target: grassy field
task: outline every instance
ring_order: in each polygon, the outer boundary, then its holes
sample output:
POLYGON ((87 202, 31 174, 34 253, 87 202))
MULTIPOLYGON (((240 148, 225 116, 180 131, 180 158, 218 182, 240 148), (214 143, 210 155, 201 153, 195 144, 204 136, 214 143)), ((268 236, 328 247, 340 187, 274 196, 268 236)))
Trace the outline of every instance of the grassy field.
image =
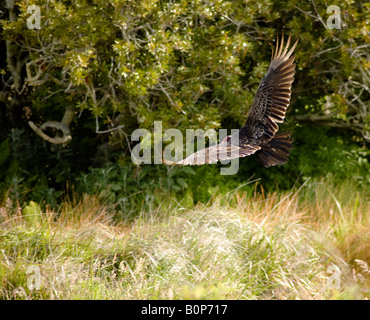
POLYGON ((83 200, 66 200, 57 212, 49 210, 41 212, 37 204, 32 203, 22 210, 9 200, 0 210, 0 299, 366 299, 370 297, 370 234, 369 193, 356 189, 348 182, 336 187, 333 183, 308 181, 303 186, 291 192, 264 194, 258 185, 252 194, 238 191, 222 196, 216 196, 206 205, 198 205, 188 210, 178 203, 166 204, 151 212, 143 212, 133 221, 118 221, 113 218, 114 212, 96 197, 85 196, 83 200))

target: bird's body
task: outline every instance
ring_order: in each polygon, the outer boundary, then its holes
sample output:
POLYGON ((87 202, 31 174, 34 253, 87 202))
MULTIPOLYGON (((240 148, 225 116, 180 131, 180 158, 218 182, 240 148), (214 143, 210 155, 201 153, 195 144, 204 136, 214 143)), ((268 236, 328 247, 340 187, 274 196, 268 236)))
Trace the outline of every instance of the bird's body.
POLYGON ((268 70, 264 78, 259 85, 256 95, 244 125, 238 132, 231 136, 226 137, 221 143, 198 151, 176 164, 185 165, 197 165, 215 163, 221 160, 227 160, 251 155, 255 153, 258 155, 263 165, 267 167, 285 163, 292 147, 291 133, 276 134, 279 128, 278 124, 284 121, 286 110, 289 105, 291 92, 291 86, 294 80, 295 68, 293 52, 296 46, 297 42, 289 49, 290 43, 290 35, 284 49, 283 36, 280 45, 278 40, 275 54, 273 53, 271 62, 268 70))

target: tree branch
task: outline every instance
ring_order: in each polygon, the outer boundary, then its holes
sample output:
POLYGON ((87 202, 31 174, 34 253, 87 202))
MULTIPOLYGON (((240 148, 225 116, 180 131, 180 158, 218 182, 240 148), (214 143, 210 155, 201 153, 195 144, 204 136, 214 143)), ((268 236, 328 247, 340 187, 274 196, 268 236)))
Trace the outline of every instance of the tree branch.
POLYGON ((48 121, 44 123, 38 128, 32 121, 27 122, 33 130, 37 134, 45 140, 51 143, 56 144, 66 144, 73 139, 72 138, 69 127, 72 121, 75 112, 75 108, 70 106, 66 108, 63 118, 61 122, 55 121, 48 121), (56 135, 53 137, 51 137, 44 132, 45 131, 50 128, 56 130, 56 135))
POLYGON ((348 129, 362 134, 362 135, 366 141, 370 141, 370 132, 367 132, 366 127, 363 123, 347 122, 339 119, 335 119, 330 117, 321 116, 317 114, 311 115, 299 115, 293 116, 293 119, 301 123, 311 124, 319 126, 348 129))

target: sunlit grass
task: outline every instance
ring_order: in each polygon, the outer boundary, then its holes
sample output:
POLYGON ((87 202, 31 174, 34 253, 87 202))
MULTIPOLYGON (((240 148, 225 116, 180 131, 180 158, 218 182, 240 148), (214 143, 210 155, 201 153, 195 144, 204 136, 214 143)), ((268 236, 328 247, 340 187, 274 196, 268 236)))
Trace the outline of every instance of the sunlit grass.
POLYGON ((58 212, 48 210, 42 213, 36 204, 31 204, 22 210, 8 203, 0 209, 0 298, 5 299, 360 299, 369 298, 370 282, 370 219, 368 213, 369 195, 346 184, 335 186, 327 181, 323 182, 308 182, 302 186, 290 192, 264 194, 256 191, 252 194, 237 192, 227 196, 215 196, 208 205, 198 205, 192 209, 184 208, 179 204, 174 207, 160 207, 150 212, 144 212, 133 221, 114 220, 114 212, 95 197, 87 196, 80 200, 66 200, 58 212), (341 272, 339 288, 330 287, 331 265, 337 266, 341 272), (40 271, 41 288, 28 289, 35 272, 30 271, 29 266, 37 266, 40 271))

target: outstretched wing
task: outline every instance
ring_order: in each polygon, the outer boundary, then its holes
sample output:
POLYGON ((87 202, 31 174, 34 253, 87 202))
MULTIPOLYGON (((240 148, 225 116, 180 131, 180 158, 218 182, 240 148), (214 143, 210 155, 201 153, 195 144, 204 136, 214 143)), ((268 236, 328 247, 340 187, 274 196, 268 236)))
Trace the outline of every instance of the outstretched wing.
POLYGON ((284 121, 286 110, 290 103, 291 87, 294 77, 295 72, 294 55, 292 55, 296 46, 297 42, 289 49, 291 37, 289 37, 286 45, 284 49, 284 41, 282 36, 281 44, 277 39, 276 51, 272 55, 272 59, 268 70, 257 91, 256 95, 245 124, 238 132, 239 138, 237 143, 224 143, 200 150, 176 164, 189 165, 199 165, 248 156, 256 152, 265 146, 267 149, 269 146, 268 142, 275 137, 275 135, 279 128, 277 124, 284 121))
POLYGON ((258 146, 248 146, 245 148, 238 147, 238 143, 234 144, 230 141, 229 142, 216 145, 200 150, 192 154, 183 160, 176 163, 182 165, 199 165, 217 163, 218 161, 229 160, 241 157, 244 157, 254 153, 261 148, 258 146))
POLYGON ((248 115, 246 122, 240 131, 240 141, 241 147, 253 145, 252 146, 264 144, 271 140, 275 135, 279 128, 277 124, 284 121, 286 110, 290 103, 291 87, 294 77, 295 72, 294 55, 292 55, 296 46, 297 42, 289 49, 291 37, 289 37, 286 45, 284 49, 284 40, 282 35, 280 46, 278 39, 275 53, 272 54, 272 60, 265 76, 261 82, 257 91, 251 108, 248 115))

